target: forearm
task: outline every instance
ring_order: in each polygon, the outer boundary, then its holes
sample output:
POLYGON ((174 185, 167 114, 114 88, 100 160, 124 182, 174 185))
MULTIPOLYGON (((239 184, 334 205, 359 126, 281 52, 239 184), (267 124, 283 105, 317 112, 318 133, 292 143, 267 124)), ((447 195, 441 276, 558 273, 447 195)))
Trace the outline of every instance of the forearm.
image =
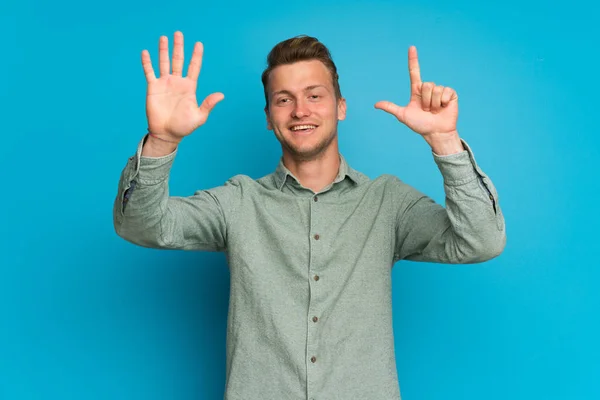
MULTIPOLYGON (((166 223, 167 204, 169 200, 168 178, 171 166, 175 153, 173 152, 166 156, 153 158, 141 157, 142 151, 139 147, 135 157, 130 158, 121 175, 118 193, 114 203, 113 213, 114 225, 117 234, 130 242, 147 247, 169 247, 168 240, 163 237, 163 231, 161 224, 166 223)), ((149 148, 147 139, 143 148, 149 148)))
POLYGON ((476 163, 472 153, 465 142, 465 151, 447 156, 433 155, 443 177, 446 203, 445 208, 419 192, 412 191, 408 194, 399 224, 399 247, 397 257, 411 260, 448 263, 469 263, 486 261, 500 254, 505 246, 506 238, 504 220, 498 201, 498 196, 495 187, 489 178, 476 163))
POLYGON ((135 157, 130 158, 121 175, 117 197, 114 202, 113 217, 115 229, 118 235, 128 241, 145 247, 215 251, 223 251, 226 247, 226 221, 225 216, 239 200, 239 181, 230 179, 225 185, 206 190, 199 190, 192 196, 182 197, 170 196, 169 192, 168 179, 176 153, 175 151, 163 157, 142 157, 142 150, 148 141, 140 141, 135 157))
POLYGON ((477 174, 470 179, 459 182, 449 183, 445 182, 444 186, 446 197, 446 209, 450 229, 444 231, 441 242, 445 243, 445 250, 452 255, 453 262, 462 263, 470 263, 486 261, 495 257, 503 251, 506 239, 503 216, 495 198, 490 193, 495 190, 488 178, 477 174))

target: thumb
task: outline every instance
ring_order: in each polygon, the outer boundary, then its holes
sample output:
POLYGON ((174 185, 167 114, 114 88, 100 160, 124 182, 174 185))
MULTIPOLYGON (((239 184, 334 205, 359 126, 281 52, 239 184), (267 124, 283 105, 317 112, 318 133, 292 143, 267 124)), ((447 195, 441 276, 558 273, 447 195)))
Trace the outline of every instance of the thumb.
POLYGON ((224 99, 224 94, 219 92, 215 93, 213 93, 207 96, 199 107, 199 111, 200 111, 207 116, 210 113, 217 103, 224 99))
POLYGON ((375 104, 375 108, 380 109, 393 115, 401 122, 404 123, 404 118, 405 108, 397 105, 389 101, 380 101, 375 104))

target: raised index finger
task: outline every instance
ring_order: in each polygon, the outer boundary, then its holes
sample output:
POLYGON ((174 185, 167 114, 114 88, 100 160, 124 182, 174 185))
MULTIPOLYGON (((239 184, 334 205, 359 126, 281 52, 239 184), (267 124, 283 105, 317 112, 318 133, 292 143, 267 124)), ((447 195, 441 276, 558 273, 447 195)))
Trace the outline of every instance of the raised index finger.
POLYGON ((410 79, 412 88, 416 85, 420 85, 421 83, 420 69, 418 59, 417 50, 415 46, 410 46, 408 54, 408 63, 410 79))

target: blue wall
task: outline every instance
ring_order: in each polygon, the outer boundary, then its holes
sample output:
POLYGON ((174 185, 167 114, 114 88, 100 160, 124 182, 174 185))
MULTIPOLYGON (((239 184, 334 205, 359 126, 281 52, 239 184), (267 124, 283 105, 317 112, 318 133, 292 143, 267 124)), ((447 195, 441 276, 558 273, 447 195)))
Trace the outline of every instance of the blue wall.
POLYGON ((405 103, 409 93, 406 55, 409 44, 418 46, 423 79, 456 88, 460 98, 459 131, 498 188, 507 223, 508 241, 504 254, 485 264, 464 266, 400 263, 393 268, 394 318, 399 379, 404 400, 600 399, 600 310, 598 246, 598 84, 598 7, 578 0, 552 7, 551 2, 508 0, 493 6, 462 1, 394 2, 247 2, 155 1, 51 2, 10 0, 0 6, 1 146, 0 363, 0 399, 222 399, 225 375, 225 341, 229 275, 223 254, 157 251, 136 247, 118 238, 113 231, 111 209, 120 172, 145 131, 145 81, 140 62, 141 49, 149 49, 156 63, 158 36, 182 29, 186 38, 186 67, 194 40, 205 42, 205 58, 198 91, 200 97, 217 90, 226 94, 205 125, 182 144, 171 177, 172 195, 191 195, 196 189, 215 186, 241 172, 257 178, 274 170, 281 150, 264 123, 261 75, 267 53, 277 41, 303 32, 316 36, 329 46, 340 71, 342 91, 348 101, 348 118, 340 126, 341 150, 354 167, 370 176, 392 173, 443 203, 442 180, 424 140, 372 105, 383 98, 405 103))

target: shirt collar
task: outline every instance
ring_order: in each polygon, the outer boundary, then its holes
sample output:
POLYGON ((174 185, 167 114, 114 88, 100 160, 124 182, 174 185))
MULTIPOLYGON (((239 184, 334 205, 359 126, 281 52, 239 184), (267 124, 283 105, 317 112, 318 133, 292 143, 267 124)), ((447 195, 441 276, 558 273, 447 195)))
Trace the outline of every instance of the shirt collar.
MULTIPOLYGON (((346 161, 344 157, 340 153, 340 164, 339 168, 338 173, 333 183, 337 183, 343 181, 347 176, 354 184, 358 184, 359 180, 358 172, 351 168, 346 161)), ((281 157, 278 165, 276 169, 274 174, 275 184, 278 190, 282 190, 288 176, 299 182, 298 180, 284 164, 283 161, 283 157, 281 157)))

